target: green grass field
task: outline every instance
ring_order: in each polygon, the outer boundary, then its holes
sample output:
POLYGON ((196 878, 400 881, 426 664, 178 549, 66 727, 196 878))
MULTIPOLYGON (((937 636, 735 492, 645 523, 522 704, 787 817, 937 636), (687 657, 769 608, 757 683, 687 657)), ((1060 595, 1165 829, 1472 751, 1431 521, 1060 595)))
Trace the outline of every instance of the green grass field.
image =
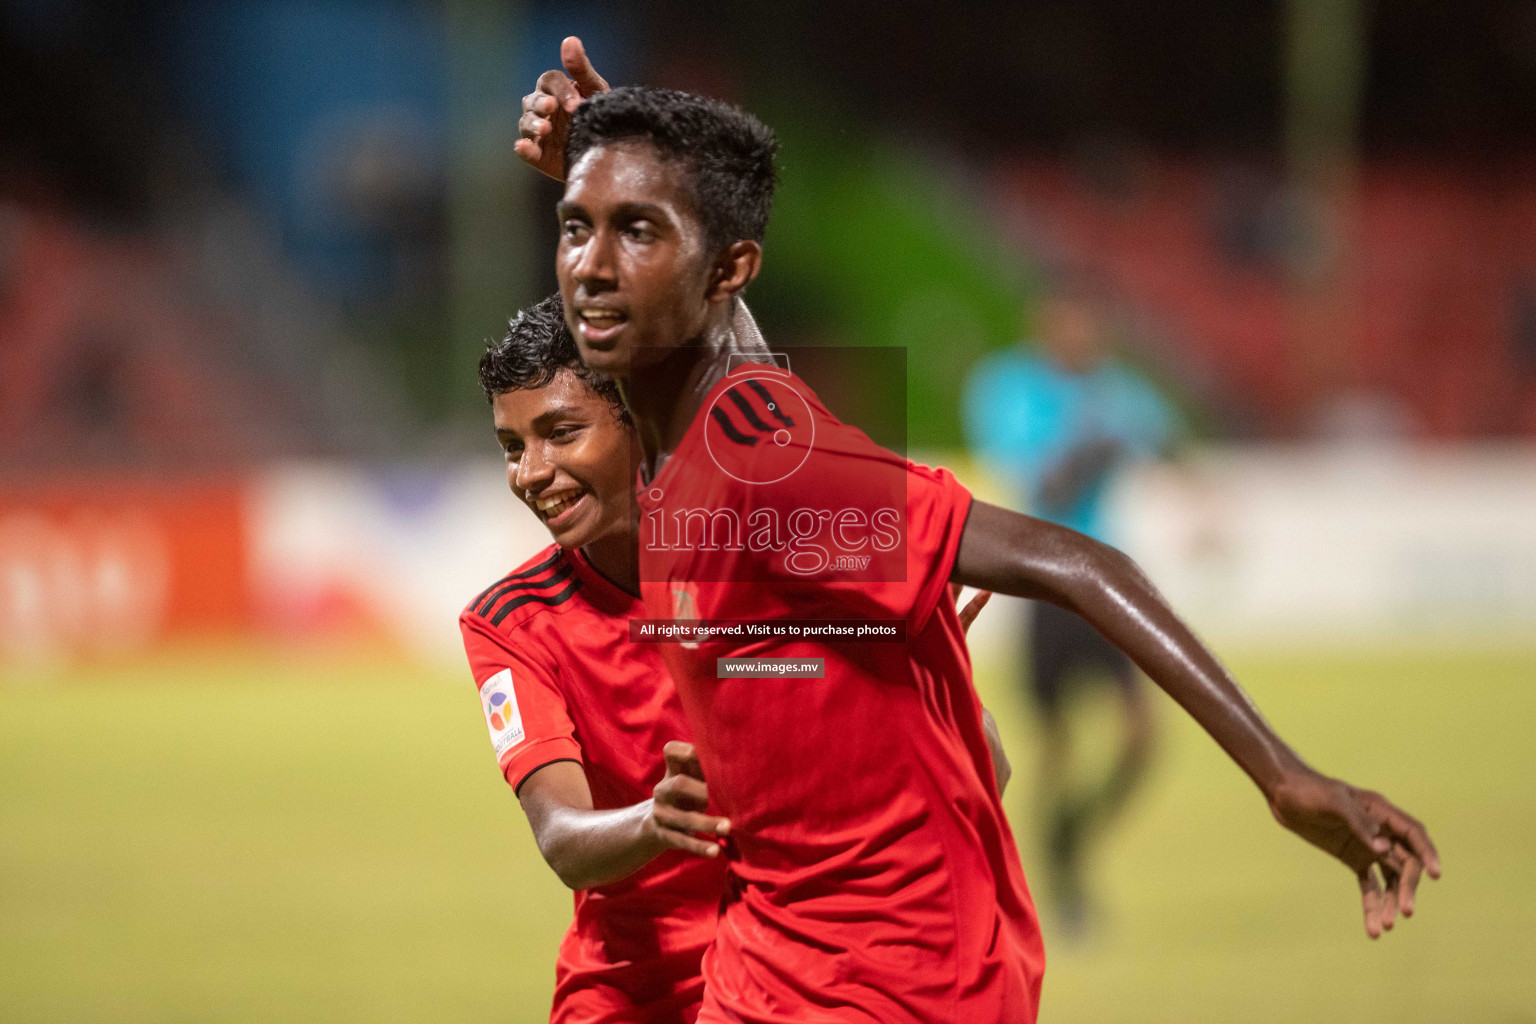
MULTIPOLYGON (((471 687, 454 665, 435 673, 364 660, 209 651, 0 687, 0 1022, 186 1021, 537 1022, 546 1017, 556 942, 569 919, 569 895, 540 861, 514 799, 496 773, 471 687)), ((1444 856, 1448 876, 1422 893, 1420 914, 1375 945, 1364 939, 1352 877, 1273 825, 1251 785, 1165 700, 1158 773, 1097 861, 1103 927, 1079 948, 1048 940, 1045 1022, 1536 1022, 1536 690, 1536 650, 1491 652, 1234 656, 1230 662, 1275 723, 1318 767, 1385 790, 1427 820, 1444 856)), ((1027 721, 990 671, 982 681, 1019 770, 1008 799, 1029 869, 1032 743, 1027 721)))

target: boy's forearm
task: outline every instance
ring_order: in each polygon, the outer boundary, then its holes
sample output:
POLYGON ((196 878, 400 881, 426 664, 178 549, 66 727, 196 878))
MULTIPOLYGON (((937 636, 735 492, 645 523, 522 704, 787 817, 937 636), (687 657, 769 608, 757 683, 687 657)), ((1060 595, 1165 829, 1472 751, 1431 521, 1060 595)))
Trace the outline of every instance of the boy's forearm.
POLYGON ((1132 560, 1114 549, 1068 529, 977 502, 967 524, 953 578, 967 585, 1055 603, 1082 616, 1132 659, 1221 745, 1270 799, 1284 780, 1307 767, 1268 726, 1256 708, 1217 660, 1173 612, 1132 560))
POLYGON ((595 810, 582 765, 569 761, 557 761, 541 768, 524 780, 517 793, 544 859, 568 887, 579 890, 607 884, 628 876, 657 855, 664 848, 648 825, 652 811, 652 799, 618 809, 595 810))
POLYGON ((664 849, 643 827, 650 814, 650 800, 619 809, 597 811, 563 807, 552 809, 536 829, 536 838, 546 860, 565 884, 575 890, 583 890, 619 881, 645 865, 664 849))
POLYGON ((1293 750, 1272 730, 1256 706, 1218 660, 1173 611, 1133 561, 1116 550, 1100 544, 1099 565, 1113 568, 1098 586, 1077 581, 1075 610, 1130 656, 1164 690, 1192 716, 1270 798, 1288 777, 1307 768, 1293 750))

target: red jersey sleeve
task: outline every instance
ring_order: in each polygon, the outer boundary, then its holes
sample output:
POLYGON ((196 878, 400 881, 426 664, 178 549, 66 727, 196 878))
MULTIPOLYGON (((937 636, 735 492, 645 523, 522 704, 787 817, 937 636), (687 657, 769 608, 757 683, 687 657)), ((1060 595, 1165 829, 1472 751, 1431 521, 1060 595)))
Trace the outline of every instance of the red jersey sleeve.
POLYGON ((505 778, 515 791, 537 769, 557 760, 583 761, 564 694, 556 678, 556 669, 533 651, 519 649, 520 645, 473 612, 465 611, 460 618, 462 636, 494 752, 505 778))
POLYGON ((972 495, 948 470, 909 462, 907 482, 907 598, 911 603, 899 611, 907 620, 911 636, 921 632, 940 599, 948 599, 948 585, 972 501, 972 495))
MULTIPOLYGON (((876 490, 886 489, 888 504, 893 506, 904 500, 906 517, 899 525, 901 545, 887 555, 877 579, 854 582, 831 581, 829 589, 839 595, 841 607, 862 617, 906 620, 909 638, 923 631, 940 599, 948 599, 948 585, 973 497, 949 470, 909 462, 893 465, 897 482, 876 490)), ((851 490, 840 496, 845 499, 841 507, 859 507, 861 497, 851 490)), ((886 471, 878 476, 891 477, 886 471)))
MULTIPOLYGON (((835 600, 827 612, 868 618, 905 619, 910 637, 922 631, 941 596, 945 595, 973 498, 948 469, 920 465, 872 444, 863 434, 840 425, 840 443, 817 448, 799 471, 769 487, 736 484, 745 509, 776 506, 780 521, 790 526, 811 521, 803 510, 811 509, 824 524, 809 543, 817 571, 808 577, 809 588, 796 595, 795 603, 808 611, 830 596, 835 600), (829 560, 850 551, 871 554, 867 567, 846 572, 829 560), (844 518, 850 510, 856 513, 849 529, 844 518)), ((777 580, 794 580, 792 544, 787 558, 770 554, 768 561, 777 580)))

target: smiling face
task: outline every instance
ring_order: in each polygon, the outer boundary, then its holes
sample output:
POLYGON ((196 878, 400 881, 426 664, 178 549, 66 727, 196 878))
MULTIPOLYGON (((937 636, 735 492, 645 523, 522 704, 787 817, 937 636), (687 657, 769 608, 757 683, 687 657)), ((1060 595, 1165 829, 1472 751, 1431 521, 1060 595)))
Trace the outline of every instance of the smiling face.
POLYGON ((586 366, 616 378, 664 359, 668 351, 699 337, 721 297, 718 292, 719 277, 700 222, 693 209, 687 169, 680 161, 661 159, 653 146, 643 141, 623 141, 589 148, 571 168, 558 214, 561 226, 556 268, 567 321, 586 366))
POLYGON ((507 391, 493 397, 493 410, 497 439, 506 454, 508 481, 515 495, 529 505, 563 548, 579 548, 620 531, 633 530, 632 496, 639 455, 633 432, 621 419, 614 404, 588 387, 572 370, 562 369, 547 386, 507 391))

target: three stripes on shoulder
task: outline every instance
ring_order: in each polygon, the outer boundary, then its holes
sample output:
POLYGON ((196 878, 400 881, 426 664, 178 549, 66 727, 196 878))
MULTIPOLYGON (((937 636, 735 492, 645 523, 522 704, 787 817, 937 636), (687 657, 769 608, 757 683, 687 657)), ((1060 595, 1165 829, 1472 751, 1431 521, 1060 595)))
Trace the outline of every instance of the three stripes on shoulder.
POLYGON ((494 625, 498 625, 513 611, 529 603, 537 603, 550 606, 558 605, 569 599, 581 586, 580 578, 572 578, 574 567, 564 551, 560 550, 532 568, 511 574, 489 587, 474 599, 471 606, 476 614, 487 619, 494 625))

